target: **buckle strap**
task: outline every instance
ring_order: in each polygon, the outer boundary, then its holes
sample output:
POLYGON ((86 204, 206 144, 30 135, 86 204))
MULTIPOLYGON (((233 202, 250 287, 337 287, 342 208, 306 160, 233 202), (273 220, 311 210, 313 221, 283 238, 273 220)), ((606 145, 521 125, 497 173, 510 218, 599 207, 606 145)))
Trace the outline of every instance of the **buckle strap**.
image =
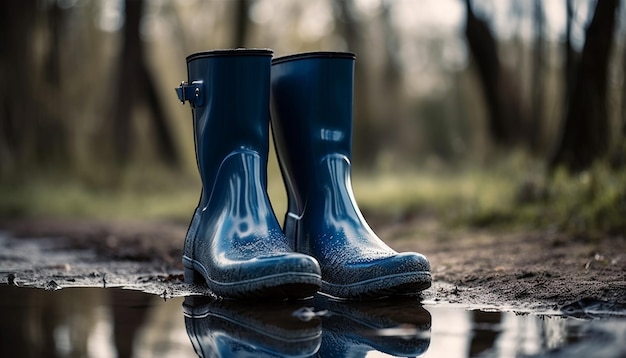
POLYGON ((179 87, 175 88, 175 90, 181 103, 183 104, 188 100, 193 107, 203 105, 203 99, 204 95, 203 86, 203 81, 193 81, 190 85, 187 81, 182 81, 179 87))

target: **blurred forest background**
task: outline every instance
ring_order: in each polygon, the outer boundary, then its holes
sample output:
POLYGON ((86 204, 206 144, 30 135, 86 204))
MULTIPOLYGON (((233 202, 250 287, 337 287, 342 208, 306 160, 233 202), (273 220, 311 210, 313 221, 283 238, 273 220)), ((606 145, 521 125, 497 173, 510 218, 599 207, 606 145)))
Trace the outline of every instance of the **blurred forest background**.
MULTIPOLYGON (((354 180, 356 196, 367 217, 399 222, 418 215, 431 215, 449 224, 490 225, 523 228, 552 228, 585 235, 624 235, 626 228, 626 6, 617 0, 214 0, 0 0, 0 216, 7 218, 30 216, 146 218, 187 222, 201 190, 195 164, 190 108, 179 104, 173 89, 186 77, 186 55, 216 48, 249 47, 272 48, 277 56, 316 50, 351 51, 357 54, 355 79, 354 180)), ((285 196, 275 159, 271 152, 269 190, 279 219, 283 216, 285 196)))

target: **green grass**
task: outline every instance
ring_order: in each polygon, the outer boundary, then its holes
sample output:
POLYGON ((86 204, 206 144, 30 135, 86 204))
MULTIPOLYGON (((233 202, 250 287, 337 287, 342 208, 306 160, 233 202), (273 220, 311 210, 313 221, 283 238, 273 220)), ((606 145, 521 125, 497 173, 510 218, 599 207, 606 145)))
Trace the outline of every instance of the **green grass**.
POLYGON ((506 209, 511 201, 514 189, 514 182, 502 173, 482 171, 475 169, 465 171, 393 173, 356 177, 354 181, 355 194, 362 209, 380 215, 403 217, 421 213, 436 214, 447 220, 455 220, 460 217, 472 215, 481 210, 491 210, 496 211, 506 209))
POLYGON ((558 228, 579 235, 600 235, 604 234, 621 235, 626 234, 626 169, 616 170, 610 170, 605 164, 597 164, 591 169, 578 175, 569 175, 563 171, 558 171, 546 186, 547 195, 545 200, 527 204, 528 208, 536 208, 536 219, 540 225, 544 225, 551 221, 558 223, 558 228))
POLYGON ((598 164, 586 172, 574 175, 560 170, 548 176, 540 165, 513 159, 489 168, 434 173, 430 172, 392 175, 374 175, 356 180, 355 191, 364 212, 396 218, 410 217, 424 212, 436 215, 448 226, 493 227, 512 229, 554 229, 575 236, 589 237, 623 235, 626 231, 626 169, 614 170, 603 164, 598 164))
MULTIPOLYGON (((582 236, 614 235, 626 232, 626 170, 611 170, 605 165, 600 164, 579 175, 570 175, 563 171, 557 171, 550 179, 545 173, 542 165, 522 157, 513 156, 495 165, 479 168, 367 173, 355 173, 353 180, 355 197, 368 218, 375 217, 383 221, 399 221, 418 215, 433 215, 449 226, 494 227, 517 229, 554 229, 582 236)), ((197 203, 200 191, 199 180, 191 175, 177 175, 163 171, 142 170, 128 173, 114 187, 91 187, 76 180, 42 179, 29 180, 18 185, 0 184, 0 217, 24 217, 28 216, 165 220, 187 222, 197 203)), ((270 163, 268 189, 277 218, 282 221, 286 206, 286 198, 282 182, 275 163, 270 163)))
POLYGON ((37 217, 123 219, 143 219, 188 221, 199 197, 200 187, 198 181, 161 172, 152 173, 133 173, 124 178, 120 184, 113 186, 91 186, 77 180, 61 180, 57 177, 45 180, 35 179, 18 184, 0 184, 0 217, 37 217))

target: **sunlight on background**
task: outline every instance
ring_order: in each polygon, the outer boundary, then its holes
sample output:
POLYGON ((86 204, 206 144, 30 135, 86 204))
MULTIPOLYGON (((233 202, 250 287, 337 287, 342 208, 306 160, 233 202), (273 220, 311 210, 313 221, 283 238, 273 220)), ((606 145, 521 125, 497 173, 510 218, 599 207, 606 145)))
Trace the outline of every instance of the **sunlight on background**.
POLYGON ((123 0, 102 0, 100 3, 100 15, 97 20, 98 27, 103 31, 110 32, 115 32, 120 30, 124 24, 123 0))
MULTIPOLYGON (((402 39, 402 54, 406 68, 407 87, 414 96, 421 96, 439 89, 445 79, 438 69, 458 70, 467 66, 468 56, 463 37, 465 14, 463 2, 458 0, 424 0, 420 1, 404 0, 387 1, 381 0, 357 0, 354 5, 364 19, 372 19, 380 14, 383 2, 392 4, 392 23, 402 39), (438 41, 441 47, 439 55, 431 53, 423 44, 434 40, 438 41), (436 71, 434 78, 429 78, 432 71, 436 71)), ((332 33, 336 30, 332 4, 329 0, 316 0, 298 3, 292 0, 257 0, 252 3, 249 14, 250 19, 258 28, 262 40, 258 45, 251 43, 251 47, 272 47, 278 55, 296 52, 287 41, 294 35, 285 33, 286 25, 291 22, 294 14, 294 8, 298 8, 296 30, 298 41, 305 43, 320 42, 325 45, 319 50, 346 50, 345 41, 332 33)), ((488 12, 496 34, 500 39, 509 40, 516 35, 527 41, 533 40, 532 18, 512 16, 509 2, 489 0, 476 0, 475 5, 479 12, 488 12)), ((180 34, 172 28, 179 25, 168 14, 170 6, 162 1, 151 1, 149 13, 143 19, 142 32, 144 38, 153 41, 176 41, 180 34)), ((173 2, 186 11, 200 10, 186 20, 184 26, 192 26, 194 36, 208 36, 217 20, 215 8, 219 9, 220 1, 209 1, 202 5, 196 0, 185 0, 173 2), (212 11, 202 11, 210 3, 212 11)), ((546 35, 550 41, 561 41, 564 33, 566 12, 564 2, 560 0, 548 0, 544 2, 546 20, 546 35)), ((118 32, 124 24, 123 0, 102 0, 97 22, 100 29, 107 32, 118 32)), ((589 16, 589 1, 579 0, 575 2, 577 16, 573 29, 574 46, 579 50, 584 40, 584 28, 589 16)), ((518 4, 518 11, 528 11, 529 3, 518 4)), ((195 51, 211 49, 198 47, 195 51)), ((75 5, 75 1, 69 3, 68 8, 75 5)))
MULTIPOLYGON (((124 0, 66 0, 42 1, 23 2, 36 5, 14 27, 23 26, 18 35, 30 39, 11 52, 18 77, 8 71, 6 96, 24 92, 32 98, 6 98, 13 115, 0 134, 0 210, 8 216, 65 216, 111 218, 147 218, 187 222, 200 192, 190 107, 181 105, 172 89, 187 77, 185 57, 195 52, 238 46, 274 49, 275 57, 309 51, 352 51, 356 53, 352 167, 357 201, 363 196, 367 212, 396 211, 411 217, 410 211, 452 205, 438 212, 444 216, 457 211, 480 213, 484 203, 515 211, 518 192, 530 187, 533 201, 542 209, 544 194, 559 195, 549 177, 543 177, 562 135, 568 107, 567 88, 575 83, 564 79, 568 64, 565 37, 568 18, 564 0, 525 1, 472 0, 474 11, 496 41, 500 83, 494 86, 508 115, 498 114, 486 98, 477 60, 466 35, 467 4, 460 0, 252 0, 248 1, 200 0, 146 0, 137 21, 141 65, 152 78, 151 85, 142 82, 141 89, 152 88, 157 100, 148 105, 145 94, 135 96, 127 117, 117 115, 118 104, 133 96, 126 90, 125 82, 140 83, 139 77, 130 80, 119 74, 123 66, 126 16, 124 0), (514 138, 504 144, 493 132, 494 119, 501 117, 514 138), (166 136, 171 142, 177 165, 167 164, 162 153, 166 136), (121 156, 128 162, 116 164, 117 139, 127 137, 128 151, 121 156), (242 39, 235 39, 238 23, 244 27, 242 39), (114 129, 126 123, 125 130, 114 129)), ((624 42, 626 27, 626 5, 618 9, 614 45, 608 67, 606 133, 604 142, 615 159, 607 158, 588 185, 571 176, 566 180, 586 186, 578 192, 593 191, 595 181, 612 190, 606 195, 592 195, 599 212, 619 201, 621 187, 610 184, 624 175, 608 171, 619 160, 624 111, 624 42)), ((570 39, 574 50, 581 51, 596 2, 591 0, 574 0, 570 39)), ((282 218, 286 203, 283 184, 273 147, 269 152, 268 189, 278 217, 282 218)), ((556 205, 563 215, 581 210, 556 205)), ((590 211, 590 220, 606 216, 590 211)), ((540 209, 531 223, 544 217, 540 209)), ((575 220, 560 218, 564 225, 575 220)))

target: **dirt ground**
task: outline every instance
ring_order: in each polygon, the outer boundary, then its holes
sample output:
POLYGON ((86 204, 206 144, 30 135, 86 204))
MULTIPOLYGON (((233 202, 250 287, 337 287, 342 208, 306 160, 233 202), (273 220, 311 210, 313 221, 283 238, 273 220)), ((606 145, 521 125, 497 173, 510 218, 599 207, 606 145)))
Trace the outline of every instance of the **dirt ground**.
MULTIPOLYGON (((445 228, 433 218, 417 218, 402 223, 373 225, 378 235, 398 251, 417 251, 426 255, 432 263, 434 286, 423 294, 426 300, 457 303, 480 307, 492 306, 517 310, 546 310, 559 309, 565 305, 590 299, 606 301, 622 304, 626 303, 626 237, 622 236, 593 240, 569 237, 559 232, 534 232, 506 230, 478 230, 445 228)), ((0 283, 55 289, 76 286, 118 286, 139 289, 166 297, 208 292, 201 287, 184 284, 182 278, 181 251, 186 228, 185 224, 142 222, 106 222, 91 220, 20 219, 16 220, 0 220, 0 283)))

